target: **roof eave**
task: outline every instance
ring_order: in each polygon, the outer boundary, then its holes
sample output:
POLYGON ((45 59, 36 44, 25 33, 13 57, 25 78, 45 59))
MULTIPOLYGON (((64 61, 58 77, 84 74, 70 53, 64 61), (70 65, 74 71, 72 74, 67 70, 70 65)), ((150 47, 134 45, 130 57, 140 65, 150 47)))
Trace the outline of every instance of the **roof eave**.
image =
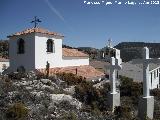
POLYGON ((45 33, 37 32, 30 32, 32 33, 27 33, 19 35, 10 35, 6 37, 9 38, 19 36, 26 35, 34 33, 39 33, 40 34, 52 36, 57 37, 59 37, 63 39, 65 36, 61 35, 54 35, 45 33))

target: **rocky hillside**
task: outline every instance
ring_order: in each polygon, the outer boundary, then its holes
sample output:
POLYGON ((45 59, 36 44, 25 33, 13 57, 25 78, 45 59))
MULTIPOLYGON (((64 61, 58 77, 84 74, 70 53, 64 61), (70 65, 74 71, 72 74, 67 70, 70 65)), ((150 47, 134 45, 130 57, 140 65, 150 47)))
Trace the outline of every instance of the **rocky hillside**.
MULTIPOLYGON (((138 98, 142 93, 142 84, 133 82, 133 80, 125 77, 120 77, 121 105, 120 107, 116 107, 114 114, 108 106, 107 101, 107 95, 110 90, 109 84, 106 80, 98 81, 90 82, 92 81, 86 81, 80 77, 73 74, 64 73, 60 73, 51 77, 47 77, 42 74, 38 74, 32 71, 28 73, 13 73, 4 76, 0 76, 0 120, 111 120, 115 119, 124 120, 133 119, 137 119, 137 114, 138 98)), ((160 119, 159 113, 160 107, 160 90, 153 90, 152 93, 155 97, 155 112, 154 114, 156 119, 160 119)))
MULTIPOLYGON (((35 72, 24 73, 26 74, 18 73, 14 73, 0 77, 0 120, 21 120, 19 119, 26 120, 85 120, 89 119, 96 120, 99 118, 104 118, 104 116, 98 116, 86 111, 90 109, 90 107, 84 106, 85 102, 89 101, 87 97, 85 101, 77 94, 77 90, 81 93, 80 89, 80 85, 77 89, 75 85, 83 81, 78 78, 73 74, 58 74, 56 78, 56 76, 49 77, 51 78, 46 78, 46 76, 42 75, 38 75, 37 76, 35 72), (72 80, 74 79, 75 81, 72 80)), ((84 81, 83 85, 84 84, 89 84, 84 81)), ((85 94, 81 94, 84 95, 85 97, 85 94)))

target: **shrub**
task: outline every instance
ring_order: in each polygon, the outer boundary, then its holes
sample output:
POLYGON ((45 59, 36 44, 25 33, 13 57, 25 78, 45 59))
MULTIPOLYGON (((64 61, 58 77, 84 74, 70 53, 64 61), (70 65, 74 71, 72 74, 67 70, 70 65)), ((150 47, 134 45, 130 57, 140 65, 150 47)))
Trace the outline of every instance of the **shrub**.
POLYGON ((96 98, 97 100, 97 93, 95 88, 94 88, 92 83, 90 82, 84 81, 82 82, 78 85, 75 86, 75 95, 74 96, 82 102, 84 102, 86 104, 91 104, 91 102, 95 100, 96 98))
POLYGON ((52 94, 65 94, 63 93, 68 94, 66 93, 65 92, 64 90, 60 88, 60 89, 55 88, 52 92, 52 94))
POLYGON ((158 89, 155 89, 151 90, 151 95, 152 95, 156 97, 157 97, 158 100, 160 100, 160 90, 158 89))
POLYGON ((8 119, 17 120, 21 119, 25 119, 28 114, 28 110, 25 106, 24 104, 19 102, 20 103, 16 103, 12 106, 10 106, 6 112, 6 116, 8 119))
POLYGON ((115 107, 114 114, 115 112, 116 118, 120 119, 119 118, 127 119, 127 120, 132 118, 131 110, 130 106, 124 106, 126 105, 122 106, 115 107))
POLYGON ((134 82, 133 79, 127 77, 121 76, 120 77, 120 88, 121 96, 127 96, 132 98, 133 104, 134 104, 138 105, 138 101, 140 95, 141 97, 143 90, 142 83, 134 82))
POLYGON ((80 83, 85 80, 85 78, 81 76, 78 76, 72 73, 68 73, 62 72, 64 73, 58 73, 56 74, 57 76, 58 77, 62 80, 66 82, 68 86, 69 85, 75 85, 80 83))
POLYGON ((52 82, 48 81, 46 84, 46 85, 51 86, 52 84, 52 82))
POLYGON ((5 82, 4 83, 5 87, 4 85, 3 87, 7 88, 8 92, 11 88, 12 86, 12 80, 8 78, 4 79, 5 82))
POLYGON ((142 83, 134 82, 132 82, 131 89, 131 97, 134 105, 138 105, 139 97, 142 95, 143 91, 142 83))
POLYGON ((108 110, 107 101, 107 93, 108 87, 104 87, 104 89, 95 89, 97 88, 93 87, 93 83, 85 81, 84 81, 79 84, 75 86, 75 93, 74 95, 75 97, 86 105, 88 105, 88 107, 86 107, 86 110, 85 109, 85 106, 83 109, 84 111, 89 111, 93 112, 94 113, 96 112, 97 114, 101 112, 107 111, 108 110), (91 106, 91 110, 90 108, 91 106))
POLYGON ((71 105, 69 101, 64 100, 62 101, 61 102, 56 104, 55 102, 55 105, 59 108, 64 109, 68 111, 69 110, 71 110, 77 108, 73 105, 71 105))
POLYGON ((35 79, 39 80, 42 79, 46 79, 47 78, 45 74, 41 73, 39 73, 35 76, 38 78, 35 79))
POLYGON ((18 73, 17 71, 17 73, 13 73, 13 72, 9 74, 8 73, 8 77, 11 79, 15 79, 20 80, 22 78, 26 78, 28 76, 24 73, 20 73, 22 72, 18 73))
POLYGON ((121 96, 131 96, 131 88, 133 81, 133 79, 127 77, 121 76, 120 77, 120 88, 121 96))
POLYGON ((63 113, 62 116, 61 120, 78 120, 77 116, 74 112, 70 112, 68 113, 63 113))

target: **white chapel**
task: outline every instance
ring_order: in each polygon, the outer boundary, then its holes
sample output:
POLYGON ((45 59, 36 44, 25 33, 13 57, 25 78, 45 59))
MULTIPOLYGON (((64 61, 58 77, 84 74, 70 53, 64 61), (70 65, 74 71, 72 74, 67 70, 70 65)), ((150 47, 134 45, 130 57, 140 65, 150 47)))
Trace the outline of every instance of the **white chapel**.
POLYGON ((49 31, 42 28, 36 28, 38 27, 34 28, 27 29, 21 32, 18 32, 12 35, 8 36, 9 38, 9 50, 10 66, 9 71, 17 71, 21 70, 28 71, 35 69, 41 69, 46 68, 46 64, 49 63, 50 67, 50 68, 61 67, 76 66, 85 65, 89 65, 89 56, 86 54, 75 49, 62 48, 62 43, 64 36, 58 33, 53 32, 49 32, 49 31))

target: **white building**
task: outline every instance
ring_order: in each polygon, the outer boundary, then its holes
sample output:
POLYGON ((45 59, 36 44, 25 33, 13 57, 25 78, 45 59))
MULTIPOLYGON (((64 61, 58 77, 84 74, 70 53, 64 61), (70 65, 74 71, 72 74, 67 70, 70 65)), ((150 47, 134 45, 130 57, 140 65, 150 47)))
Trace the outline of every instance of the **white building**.
POLYGON ((64 37, 60 34, 54 32, 50 32, 47 30, 40 28, 30 28, 32 29, 27 29, 21 32, 18 32, 12 35, 8 36, 9 40, 9 50, 10 66, 8 70, 11 72, 18 71, 28 71, 38 69, 45 69, 47 64, 48 65, 52 68, 59 67, 78 66, 85 65, 89 65, 89 56, 86 54, 75 49, 62 48, 62 41, 64 37))
POLYGON ((4 58, 0 58, 0 75, 1 75, 3 71, 7 69, 9 66, 9 60, 4 58))
MULTIPOLYGON (((125 76, 133 79, 134 81, 143 82, 143 70, 142 66, 143 68, 142 64, 132 64, 132 61, 124 63, 122 63, 123 69, 122 68, 119 72, 119 75, 125 76)), ((149 88, 152 89, 159 88, 160 78, 160 64, 158 64, 150 63, 149 66, 149 88)))

